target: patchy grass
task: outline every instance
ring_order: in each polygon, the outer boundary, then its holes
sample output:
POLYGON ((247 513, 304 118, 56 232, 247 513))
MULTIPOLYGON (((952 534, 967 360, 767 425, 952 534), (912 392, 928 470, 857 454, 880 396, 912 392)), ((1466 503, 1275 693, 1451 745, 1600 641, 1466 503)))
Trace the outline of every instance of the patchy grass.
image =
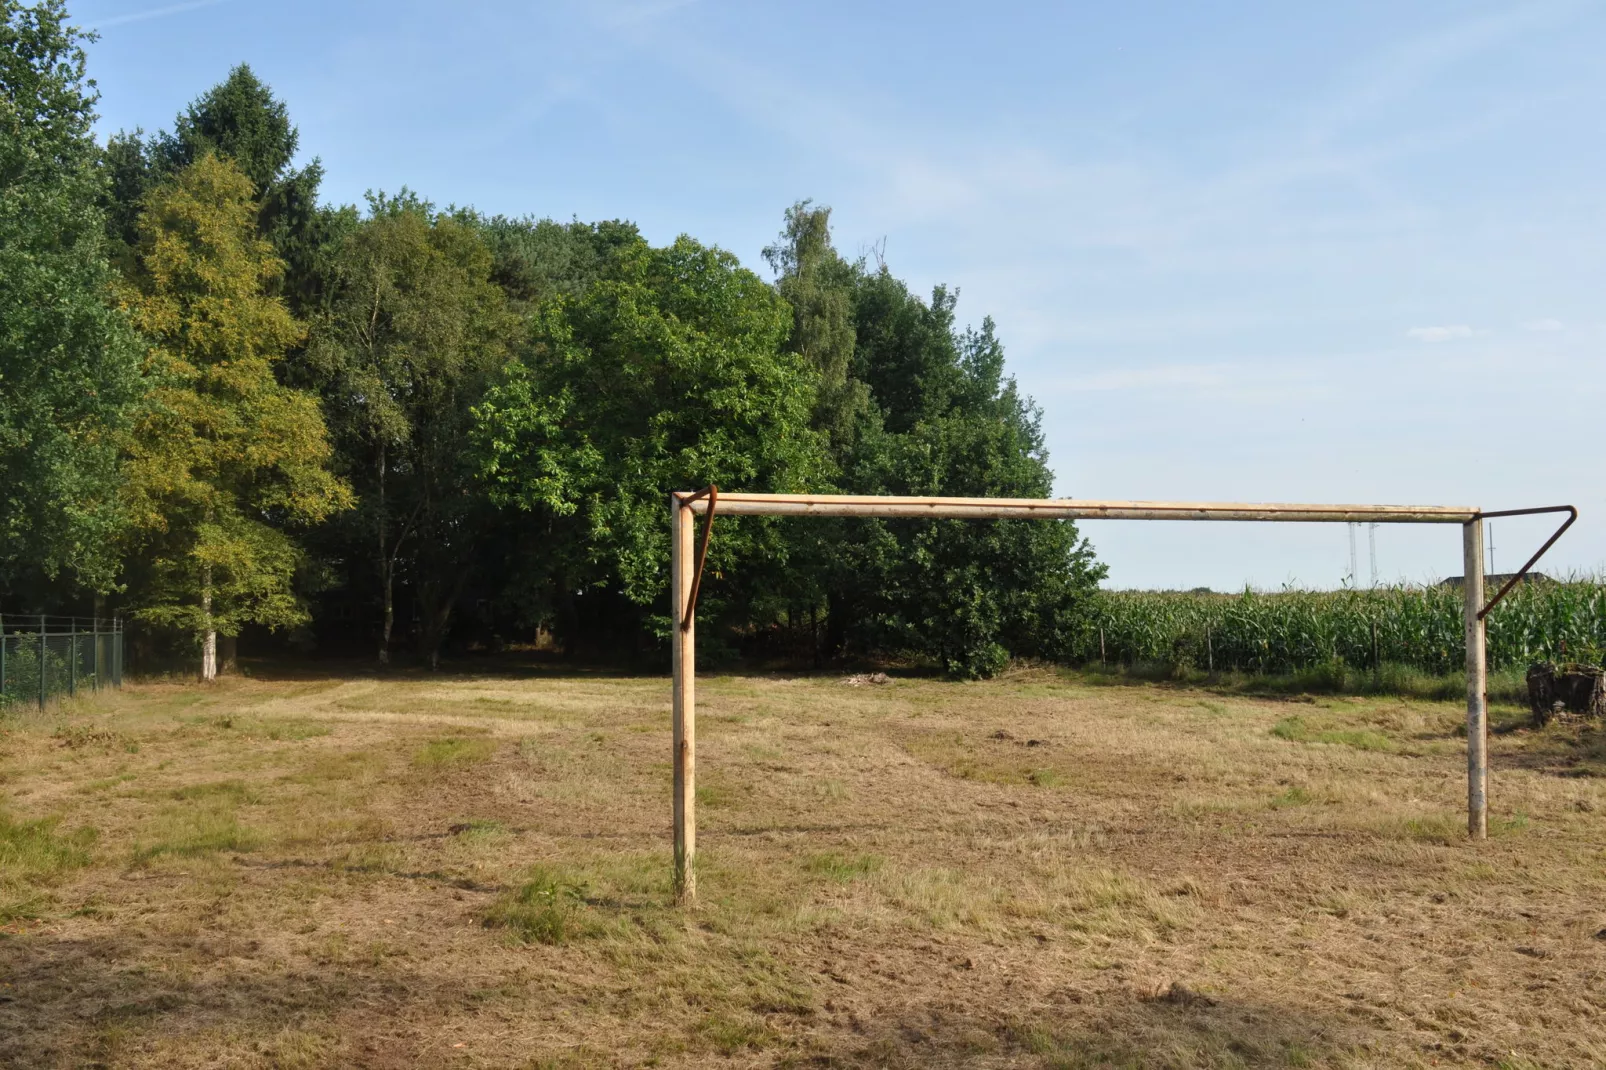
POLYGON ((276 741, 300 741, 327 735, 333 730, 328 723, 306 718, 295 717, 264 719, 233 712, 193 717, 189 723, 206 728, 230 733, 245 739, 276 741))
MULTIPOLYGON (((1465 698, 1465 673, 1434 674, 1408 665, 1386 663, 1374 670, 1335 663, 1321 664, 1286 673, 1257 673, 1238 671, 1213 671, 1195 666, 1158 662, 1146 662, 1133 665, 1090 663, 1074 675, 1089 684, 1147 682, 1196 687, 1220 694, 1298 696, 1320 695, 1392 696, 1417 701, 1450 702, 1465 698)), ((1488 673, 1487 692, 1492 702, 1523 706, 1527 701, 1527 687, 1524 669, 1508 669, 1488 673)))
POLYGON ((972 685, 901 676, 893 687, 844 687, 837 677, 728 676, 700 680, 698 905, 677 906, 670 879, 667 681, 650 677, 465 675, 137 685, 44 715, 7 715, 0 752, 0 1066, 331 1067, 832 1066, 845 1068, 1606 1066, 1606 865, 1606 737, 1592 724, 1529 729, 1508 709, 1492 742, 1491 839, 1465 840, 1459 704, 1394 694, 1294 693, 1172 678, 1150 682, 1028 668, 972 685))
POLYGON ((72 871, 88 865, 97 834, 93 827, 85 826, 64 833, 60 828, 60 818, 53 817, 20 821, 0 808, 0 925, 37 917, 47 904, 46 890, 72 871))
POLYGON ((221 781, 187 784, 171 790, 168 794, 174 799, 183 800, 220 800, 234 806, 250 801, 254 801, 253 794, 243 781, 235 779, 221 781))
POLYGON ((453 823, 449 828, 450 832, 468 842, 488 841, 500 838, 506 831, 502 823, 493 819, 484 819, 476 818, 461 822, 453 823))
POLYGON ((834 881, 844 882, 867 876, 879 870, 884 860, 874 854, 856 854, 850 855, 835 851, 812 854, 805 859, 803 865, 805 872, 834 881))
POLYGON ((137 753, 138 745, 119 732, 91 723, 69 723, 58 726, 51 734, 51 738, 59 742, 61 746, 75 750, 89 748, 104 750, 120 749, 132 753, 137 753))
POLYGON ((1270 803, 1271 807, 1275 809, 1308 805, 1316 801, 1311 792, 1302 786, 1294 785, 1274 796, 1270 803))
POLYGON ((1277 738, 1295 742, 1308 743, 1337 744, 1368 751, 1391 752, 1398 749, 1396 742, 1380 732, 1369 728, 1317 728, 1312 726, 1305 717, 1296 715, 1279 720, 1271 729, 1271 734, 1277 738))
POLYGON ((485 913, 485 924, 489 927, 506 929, 521 942, 553 945, 562 944, 582 931, 579 916, 585 902, 585 885, 564 874, 538 866, 519 887, 499 897, 485 913))
POLYGON ((50 880, 89 863, 89 850, 97 836, 92 827, 83 827, 68 833, 59 832, 59 818, 44 818, 28 821, 17 819, 0 810, 0 874, 20 880, 50 880))
POLYGON ((461 765, 486 761, 493 755, 496 745, 494 741, 483 737, 468 737, 448 736, 428 741, 414 755, 414 764, 426 768, 437 768, 454 765, 461 765))
POLYGON ((259 843, 259 834, 241 824, 236 813, 237 800, 229 794, 205 791, 198 795, 185 797, 185 803, 164 808, 149 827, 150 840, 136 840, 133 851, 134 861, 143 863, 165 856, 191 858, 223 851, 249 851, 259 843))
POLYGON ((750 1050, 758 1050, 774 1045, 781 1036, 764 1018, 752 1013, 736 1014, 729 1012, 717 1012, 705 1016, 696 1029, 720 1055, 731 1056, 750 1050))

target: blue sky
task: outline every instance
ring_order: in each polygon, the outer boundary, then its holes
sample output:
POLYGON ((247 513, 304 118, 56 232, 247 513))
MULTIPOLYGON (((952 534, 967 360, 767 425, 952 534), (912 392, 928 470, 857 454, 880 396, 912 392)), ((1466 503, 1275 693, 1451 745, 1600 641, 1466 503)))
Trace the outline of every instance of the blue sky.
MULTIPOLYGON (((167 127, 184 104, 245 60, 288 102, 306 154, 323 158, 327 197, 357 203, 365 190, 410 186, 432 199, 511 214, 633 219, 658 243, 684 232, 731 250, 756 269, 788 203, 807 196, 832 207, 838 246, 851 256, 883 245, 890 268, 922 291, 941 281, 959 288, 961 319, 996 318, 1015 375, 1040 404, 1059 493, 1080 497, 1385 502, 1503 506, 1574 502, 1584 515, 1545 566, 1562 571, 1606 568, 1606 421, 1606 2, 1028 4, 639 2, 434 4, 283 0, 274 4, 82 0, 73 14, 102 32, 90 62, 103 91, 102 130, 167 127)), ((1348 568, 1343 526, 1103 523, 1085 525, 1117 586, 1337 585, 1348 568)), ((1381 577, 1422 580, 1460 571, 1458 529, 1379 530, 1381 577)), ((1494 567, 1509 570, 1545 535, 1544 520, 1496 522, 1494 567)))

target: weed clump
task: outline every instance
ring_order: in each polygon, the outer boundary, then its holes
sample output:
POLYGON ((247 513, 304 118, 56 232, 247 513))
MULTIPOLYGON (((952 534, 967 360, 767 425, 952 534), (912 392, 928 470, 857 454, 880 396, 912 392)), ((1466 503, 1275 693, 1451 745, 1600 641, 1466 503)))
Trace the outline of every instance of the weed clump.
POLYGON ((58 726, 52 733, 52 737, 64 748, 75 750, 90 748, 108 750, 121 749, 134 753, 139 747, 121 733, 93 725, 74 723, 66 723, 58 726))
POLYGON ((484 920, 486 927, 507 929, 518 942, 560 945, 581 934, 579 914, 585 903, 586 886, 546 867, 538 867, 522 885, 501 897, 487 910, 484 920))
POLYGON ((1305 788, 1295 784, 1273 798, 1270 803, 1271 808, 1276 809, 1307 805, 1315 801, 1314 796, 1305 788))

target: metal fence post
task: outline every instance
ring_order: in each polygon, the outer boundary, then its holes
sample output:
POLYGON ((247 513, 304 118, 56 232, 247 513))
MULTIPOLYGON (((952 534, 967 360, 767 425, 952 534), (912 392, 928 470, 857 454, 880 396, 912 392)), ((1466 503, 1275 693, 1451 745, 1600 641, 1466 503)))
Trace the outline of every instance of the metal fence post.
POLYGON ((45 615, 41 614, 40 621, 38 667, 39 682, 38 689, 38 707, 42 712, 45 708, 47 696, 47 623, 45 615))
POLYGON ((68 692, 70 697, 76 697, 76 682, 78 663, 78 641, 76 629, 76 617, 71 617, 70 622, 69 667, 68 692))
POLYGON ((98 692, 101 687, 101 662, 99 617, 92 617, 93 640, 92 667, 93 674, 92 689, 98 692))
POLYGON ((121 687, 124 662, 123 624, 118 616, 113 617, 113 661, 114 683, 117 688, 121 687))

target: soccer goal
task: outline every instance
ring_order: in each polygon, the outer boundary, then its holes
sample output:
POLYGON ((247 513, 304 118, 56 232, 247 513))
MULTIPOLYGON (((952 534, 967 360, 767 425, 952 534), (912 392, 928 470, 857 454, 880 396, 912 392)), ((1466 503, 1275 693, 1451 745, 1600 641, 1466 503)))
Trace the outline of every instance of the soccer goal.
POLYGON ((671 494, 672 538, 671 569, 672 636, 673 814, 675 887, 682 902, 695 901, 696 816, 695 812, 695 609, 715 513, 734 515, 986 519, 1224 521, 1327 523, 1460 524, 1463 530, 1463 608, 1466 644, 1467 718, 1467 804, 1469 837, 1482 840, 1487 834, 1487 773, 1486 615, 1521 579, 1577 518, 1577 509, 1568 505, 1486 512, 1472 507, 1162 502, 722 493, 713 487, 671 494), (1485 603, 1483 521, 1488 518, 1566 512, 1569 517, 1492 599, 1485 603), (697 546, 696 517, 703 516, 701 546, 697 546))

